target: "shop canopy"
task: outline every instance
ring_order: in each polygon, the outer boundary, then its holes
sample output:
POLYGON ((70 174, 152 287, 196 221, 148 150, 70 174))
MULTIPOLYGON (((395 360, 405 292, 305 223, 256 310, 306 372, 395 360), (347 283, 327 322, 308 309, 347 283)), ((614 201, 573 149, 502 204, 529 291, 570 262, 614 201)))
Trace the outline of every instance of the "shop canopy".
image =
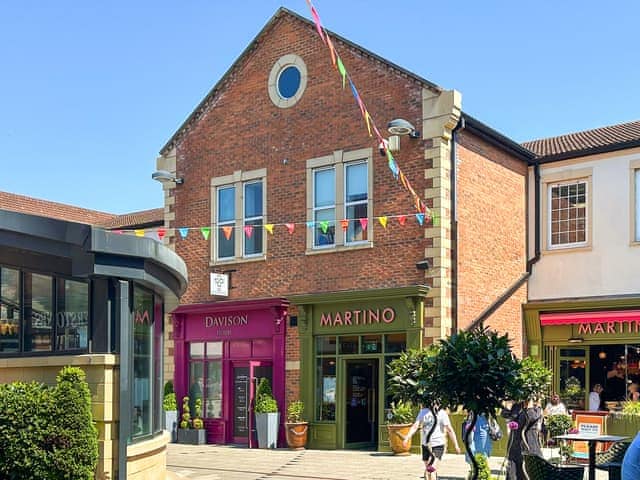
POLYGON ((578 324, 591 323, 626 322, 635 322, 640 323, 640 310, 620 310, 618 311, 601 311, 579 312, 545 313, 540 314, 541 326, 578 324))

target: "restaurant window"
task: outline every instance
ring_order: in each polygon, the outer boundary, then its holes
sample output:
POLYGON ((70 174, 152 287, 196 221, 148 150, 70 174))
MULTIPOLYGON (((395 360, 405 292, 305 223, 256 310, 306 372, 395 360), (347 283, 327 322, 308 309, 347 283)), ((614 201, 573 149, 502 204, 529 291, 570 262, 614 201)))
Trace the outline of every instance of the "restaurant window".
POLYGON ((21 304, 20 271, 4 267, 0 269, 0 353, 12 353, 19 352, 20 348, 21 304))
POLYGON ((217 261, 229 261, 240 258, 264 257, 265 251, 265 241, 263 229, 266 209, 265 186, 266 168, 253 171, 243 172, 239 171, 231 175, 212 179, 213 192, 212 197, 215 229, 215 233, 212 237, 212 257, 217 261))
POLYGON ((24 272, 24 312, 25 322, 24 351, 29 352, 35 352, 52 351, 53 324, 52 322, 53 310, 53 277, 34 273, 30 273, 24 272))
POLYGON ((558 183, 549 184, 548 195, 548 240, 549 248, 560 248, 582 246, 586 245, 588 240, 588 182, 584 180, 572 180, 558 183))
POLYGON ((222 360, 223 342, 192 342, 189 346, 189 403, 192 419, 196 413, 196 400, 200 398, 201 408, 200 414, 204 418, 220 418, 222 414, 222 397, 223 393, 222 372, 222 360))
POLYGON ((308 250, 337 249, 365 244, 371 241, 370 225, 372 176, 370 166, 371 160, 371 148, 349 152, 337 151, 332 155, 307 160, 308 214, 309 233, 308 238, 308 250))
POLYGON ((66 279, 58 279, 57 283, 56 334, 56 350, 67 350, 88 349, 89 308, 89 292, 88 283, 75 281, 66 279))
POLYGON ((132 314, 133 326, 133 410, 131 435, 134 439, 151 435, 153 431, 152 418, 152 408, 155 400, 152 394, 153 380, 159 372, 153 372, 154 344, 154 294, 134 285, 133 294, 133 310, 132 314))

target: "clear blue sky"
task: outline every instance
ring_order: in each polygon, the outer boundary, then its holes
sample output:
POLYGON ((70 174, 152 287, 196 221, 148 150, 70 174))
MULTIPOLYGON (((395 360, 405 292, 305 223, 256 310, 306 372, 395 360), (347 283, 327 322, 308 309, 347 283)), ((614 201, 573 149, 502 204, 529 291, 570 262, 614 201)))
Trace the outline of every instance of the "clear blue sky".
MULTIPOLYGON (((162 206, 161 185, 151 179, 157 153, 281 5, 311 19, 306 0, 171 0, 90 1, 4 0, 0 4, 0 190, 115 213, 123 213, 162 206)), ((464 110, 517 142, 640 119, 640 2, 629 0, 614 2, 561 0, 460 2, 350 0, 314 0, 325 27, 444 88, 462 91, 464 110)), ((357 72, 350 72, 357 87, 357 72)))

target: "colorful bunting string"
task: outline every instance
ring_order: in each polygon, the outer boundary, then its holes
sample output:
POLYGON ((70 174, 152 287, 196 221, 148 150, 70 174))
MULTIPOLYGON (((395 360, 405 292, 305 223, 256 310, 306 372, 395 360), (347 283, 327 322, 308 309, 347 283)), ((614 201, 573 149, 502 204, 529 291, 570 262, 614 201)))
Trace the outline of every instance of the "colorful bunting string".
POLYGON ((323 26, 318 12, 310 0, 307 0, 317 31, 324 44, 328 47, 332 64, 337 70, 341 76, 342 80, 342 88, 344 89, 348 80, 351 91, 366 124, 368 133, 371 138, 373 129, 377 142, 383 150, 388 159, 388 166, 396 180, 400 179, 402 185, 412 196, 414 206, 418 212, 424 215, 430 215, 430 210, 425 204, 412 187, 409 181, 401 170, 388 147, 388 143, 382 136, 373 119, 369 113, 364 102, 347 70, 328 33, 323 26))
MULTIPOLYGON (((325 220, 317 222, 313 221, 300 222, 270 223, 259 226, 247 225, 240 227, 230 225, 206 227, 179 227, 175 229, 181 239, 186 239, 191 231, 199 231, 205 240, 209 240, 212 231, 220 230, 226 239, 230 240, 235 230, 241 228, 245 236, 250 239, 256 228, 262 228, 272 236, 276 230, 285 229, 291 236, 295 231, 298 224, 310 229, 319 228, 324 234, 333 226, 339 227, 346 231, 351 222, 357 222, 364 231, 368 228, 369 218, 354 218, 356 219, 325 220)), ((425 221, 431 221, 434 226, 439 224, 439 217, 435 214, 426 217, 423 212, 412 214, 386 215, 373 218, 385 229, 389 226, 389 221, 395 219, 400 227, 406 226, 409 218, 415 218, 417 223, 422 226, 425 221)), ((123 229, 112 230, 111 233, 124 234, 133 234, 139 237, 143 237, 155 234, 160 241, 169 233, 165 227, 156 228, 123 230, 123 229)))

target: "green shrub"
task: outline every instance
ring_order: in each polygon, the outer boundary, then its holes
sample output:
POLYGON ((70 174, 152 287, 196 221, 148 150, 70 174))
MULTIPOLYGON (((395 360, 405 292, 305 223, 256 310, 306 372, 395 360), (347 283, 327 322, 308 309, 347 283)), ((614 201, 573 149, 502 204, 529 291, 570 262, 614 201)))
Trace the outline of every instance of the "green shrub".
POLYGON ((61 480, 88 480, 94 477, 98 456, 97 430, 93 422, 91 411, 91 395, 82 370, 75 367, 66 367, 61 370, 54 388, 35 382, 29 383, 17 382, 0 386, 0 479, 61 480))
POLYGON ((640 415, 640 401, 624 401, 623 404, 622 413, 625 415, 640 415))
POLYGON ((278 409, 277 402, 273 396, 269 381, 267 378, 261 378, 256 391, 256 400, 254 410, 255 413, 277 413, 278 409))
POLYGON ((51 478, 70 479, 93 479, 98 458, 98 433, 92 418, 91 407, 91 395, 84 371, 76 367, 64 367, 57 377, 57 386, 53 391, 52 399, 55 411, 55 431, 49 434, 54 446, 54 459, 50 472, 51 478), (58 444, 61 448, 55 448, 58 444))
POLYGON ((476 453, 474 457, 478 465, 478 471, 477 480, 492 480, 496 478, 491 475, 491 470, 486 456, 480 453, 476 453))
POLYGON ((302 401, 298 400, 290 403, 287 408, 287 419, 288 423, 299 423, 303 422, 304 403, 302 401))
POLYGON ((179 426, 183 429, 187 429, 191 427, 191 417, 189 403, 190 400, 188 396, 184 396, 182 403, 182 411, 181 420, 179 426))
POLYGON ((173 391, 169 393, 165 394, 163 401, 163 407, 164 411, 177 411, 177 404, 176 395, 173 391))
POLYGON ((546 421, 550 437, 553 438, 559 435, 566 433, 572 426, 572 418, 570 415, 562 414, 558 414, 554 415, 550 415, 546 421))
POLYGON ((413 406, 408 402, 399 401, 397 402, 392 402, 391 405, 390 413, 387 419, 387 423, 394 425, 405 424, 409 424, 413 423, 416 415, 415 414, 413 406))

